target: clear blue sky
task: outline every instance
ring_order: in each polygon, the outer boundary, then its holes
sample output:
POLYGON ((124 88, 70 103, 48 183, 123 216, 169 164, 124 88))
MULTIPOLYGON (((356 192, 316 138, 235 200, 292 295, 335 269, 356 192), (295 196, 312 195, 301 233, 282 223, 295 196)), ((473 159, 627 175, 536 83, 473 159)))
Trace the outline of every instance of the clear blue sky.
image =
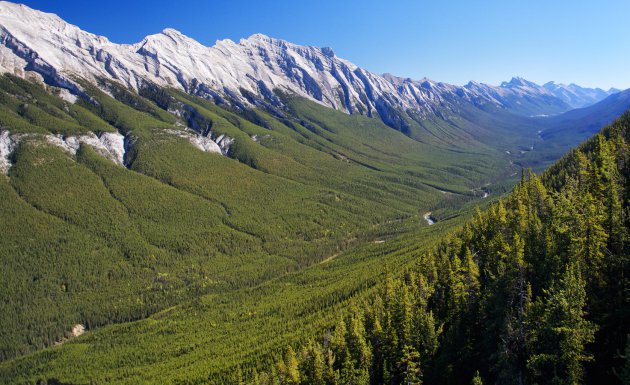
POLYGON ((332 47, 337 55, 378 74, 386 72, 416 79, 424 77, 462 85, 471 80, 495 84, 514 76, 521 76, 539 83, 551 80, 588 86, 630 88, 630 0, 624 0, 444 0, 440 1, 410 0, 342 0, 328 1, 286 0, 140 1, 33 0, 22 2, 34 8, 54 13, 88 31, 105 36, 118 43, 135 43, 146 35, 158 32, 167 27, 175 28, 209 46, 217 40, 227 38, 237 41, 254 33, 261 33, 300 44, 332 47))

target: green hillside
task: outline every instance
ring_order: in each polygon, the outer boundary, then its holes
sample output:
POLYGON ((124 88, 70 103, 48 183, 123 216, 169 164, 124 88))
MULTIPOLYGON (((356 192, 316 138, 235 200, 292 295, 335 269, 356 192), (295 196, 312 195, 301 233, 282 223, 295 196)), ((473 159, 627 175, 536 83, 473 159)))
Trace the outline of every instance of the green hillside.
POLYGON ((349 384, 355 383, 394 384, 442 383, 455 384, 482 383, 523 384, 627 383, 630 365, 627 354, 630 349, 630 284, 629 211, 630 177, 628 143, 630 139, 630 113, 626 114, 596 136, 566 156, 540 177, 530 173, 515 188, 513 192, 464 225, 462 229, 447 237, 433 251, 421 253, 403 274, 387 277, 379 290, 369 298, 352 301, 347 314, 339 318, 334 329, 294 349, 290 347, 261 373, 250 371, 243 377, 254 383, 349 384))
POLYGON ((291 103, 297 115, 283 122, 261 111, 257 113, 259 124, 202 100, 168 90, 172 102, 195 111, 196 119, 212 126, 213 135, 225 134, 235 139, 228 157, 199 151, 178 135, 190 123, 176 118, 151 101, 110 84, 111 97, 86 84, 91 101, 81 99, 73 104, 51 95, 38 85, 6 75, 2 79, 0 126, 11 134, 24 135, 11 155, 8 177, 1 177, 3 221, 6 227, 0 246, 3 263, 11 273, 1 284, 10 301, 3 302, 2 355, 4 359, 48 346, 62 339, 77 322, 91 329, 107 324, 140 319, 190 297, 251 287, 268 279, 307 267, 339 252, 389 234, 388 226, 406 220, 418 228, 425 225, 421 215, 441 203, 443 215, 475 198, 472 190, 480 180, 488 181, 500 174, 505 161, 486 154, 459 153, 419 143, 373 119, 344 115, 298 99, 291 103), (48 142, 44 135, 75 135, 90 132, 122 132, 127 137, 126 169, 100 156, 90 146, 82 145, 75 157, 48 142), (443 204, 446 194, 458 203, 451 206, 443 204))
MULTIPOLYGON (((537 134, 538 125, 514 116, 499 117, 463 109, 458 117, 407 120, 403 129, 394 129, 377 119, 341 113, 296 96, 282 95, 284 109, 237 110, 177 91, 148 85, 137 94, 103 81, 98 88, 83 82, 85 96, 72 103, 56 95, 57 90, 7 75, 0 77, 0 130, 19 140, 9 157, 10 166, 6 176, 0 175, 0 217, 4 225, 0 245, 0 260, 6 270, 0 288, 6 299, 0 305, 0 379, 9 383, 34 383, 41 380, 65 383, 232 383, 235 372, 251 380, 254 369, 265 374, 288 345, 305 347, 309 340, 316 341, 350 308, 362 308, 382 290, 382 282, 410 271, 425 274, 415 266, 442 239, 469 217, 476 205, 483 205, 512 187, 519 170, 506 150, 537 134), (125 135, 124 167, 102 156, 91 145, 81 144, 75 155, 52 143, 74 136, 109 132, 125 135), (226 154, 204 152, 191 144, 190 138, 232 139, 226 154), (86 334, 71 338, 71 329, 79 323, 87 328, 86 334), (423 217, 429 211, 438 222, 430 227, 423 217), (480 199, 488 191, 491 199, 480 199)), ((453 310, 440 303, 432 304, 437 322, 453 320, 440 312, 458 311, 459 301, 453 310)), ((341 373, 341 358, 330 369, 341 373)), ((491 375, 486 366, 477 366, 484 376, 491 375)), ((452 267, 444 256, 444 272, 452 267)))

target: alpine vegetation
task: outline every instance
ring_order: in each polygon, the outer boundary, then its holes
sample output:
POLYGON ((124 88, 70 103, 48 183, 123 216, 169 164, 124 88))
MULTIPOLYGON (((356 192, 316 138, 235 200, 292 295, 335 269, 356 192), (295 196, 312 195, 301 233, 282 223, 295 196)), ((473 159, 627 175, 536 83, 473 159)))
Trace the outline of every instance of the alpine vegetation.
POLYGON ((169 27, 132 44, 118 44, 29 6, 0 1, 0 296, 0 384, 242 384, 263 385, 558 384, 627 384, 630 377, 629 195, 630 90, 589 88, 552 82, 541 85, 518 76, 496 86, 472 81, 462 85, 374 73, 338 56, 331 48, 305 46, 259 34, 237 41, 221 40, 209 47, 169 27))

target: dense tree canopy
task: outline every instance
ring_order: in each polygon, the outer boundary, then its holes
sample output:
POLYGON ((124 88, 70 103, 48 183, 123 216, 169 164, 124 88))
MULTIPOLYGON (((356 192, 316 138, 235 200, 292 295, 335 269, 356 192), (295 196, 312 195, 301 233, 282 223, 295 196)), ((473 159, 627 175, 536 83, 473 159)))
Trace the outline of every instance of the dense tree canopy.
POLYGON ((418 256, 415 266, 399 277, 389 276, 379 292, 368 300, 357 302, 323 339, 309 342, 298 354, 299 375, 281 371, 269 373, 269 381, 284 384, 299 378, 302 384, 467 384, 471 383, 530 384, 628 383, 628 334, 630 330, 630 249, 629 245, 630 211, 630 166, 628 146, 630 138, 630 113, 626 115, 571 153, 540 177, 526 172, 511 194, 477 215, 459 231, 447 237, 434 252, 418 256))

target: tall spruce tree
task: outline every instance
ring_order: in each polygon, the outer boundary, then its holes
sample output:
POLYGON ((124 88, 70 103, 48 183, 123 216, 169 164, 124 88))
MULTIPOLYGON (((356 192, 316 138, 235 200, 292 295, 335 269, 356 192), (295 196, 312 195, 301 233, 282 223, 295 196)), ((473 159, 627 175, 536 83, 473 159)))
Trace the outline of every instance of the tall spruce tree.
POLYGON ((585 318, 584 308, 586 303, 586 283, 582 276, 582 270, 578 259, 568 265, 562 277, 554 284, 544 300, 537 303, 541 308, 539 323, 535 330, 532 345, 535 352, 530 358, 528 364, 533 373, 533 377, 538 384, 558 384, 575 385, 581 383, 583 372, 583 364, 592 358, 586 351, 586 345, 594 340, 596 326, 585 318))

